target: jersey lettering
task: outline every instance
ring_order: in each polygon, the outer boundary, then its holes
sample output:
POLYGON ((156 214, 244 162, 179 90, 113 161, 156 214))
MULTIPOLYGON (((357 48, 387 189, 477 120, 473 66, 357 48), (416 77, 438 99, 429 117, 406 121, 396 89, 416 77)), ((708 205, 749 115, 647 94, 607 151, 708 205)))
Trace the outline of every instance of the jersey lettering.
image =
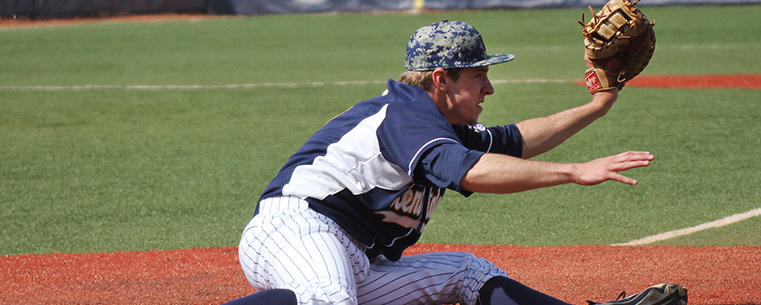
POLYGON ((429 220, 434 210, 441 200, 443 196, 443 192, 441 188, 418 185, 413 184, 411 187, 389 205, 391 210, 376 211, 375 214, 383 216, 382 222, 393 223, 403 227, 417 230, 418 232, 422 232, 425 226, 429 220))
POLYGON ((428 220, 432 216, 433 212, 440 202, 443 196, 443 193, 441 188, 430 188, 429 190, 428 201, 427 207, 428 207, 426 214, 428 220))

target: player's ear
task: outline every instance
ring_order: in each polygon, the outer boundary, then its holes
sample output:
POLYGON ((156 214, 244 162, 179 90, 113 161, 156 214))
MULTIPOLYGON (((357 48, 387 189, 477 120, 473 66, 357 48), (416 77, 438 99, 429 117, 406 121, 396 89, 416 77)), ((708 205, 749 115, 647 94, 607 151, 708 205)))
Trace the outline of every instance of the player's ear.
POLYGON ((433 71, 431 75, 432 81, 431 86, 436 89, 441 91, 445 91, 446 89, 447 78, 447 74, 445 70, 441 68, 437 68, 437 69, 433 71))

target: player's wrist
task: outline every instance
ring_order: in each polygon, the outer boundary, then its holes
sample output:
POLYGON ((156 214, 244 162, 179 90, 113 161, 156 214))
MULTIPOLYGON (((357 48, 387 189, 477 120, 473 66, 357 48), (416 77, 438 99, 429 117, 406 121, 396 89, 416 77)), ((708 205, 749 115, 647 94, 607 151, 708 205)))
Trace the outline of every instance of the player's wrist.
POLYGON ((614 89, 602 91, 599 91, 593 94, 590 102, 588 105, 593 108, 594 115, 597 119, 603 116, 610 110, 617 99, 619 90, 615 87, 614 89))

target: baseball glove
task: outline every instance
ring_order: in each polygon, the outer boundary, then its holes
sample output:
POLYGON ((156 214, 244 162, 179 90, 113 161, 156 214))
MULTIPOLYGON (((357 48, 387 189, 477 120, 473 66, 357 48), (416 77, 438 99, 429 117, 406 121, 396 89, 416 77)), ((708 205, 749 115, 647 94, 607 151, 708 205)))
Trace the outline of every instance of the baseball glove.
POLYGON ((584 24, 584 13, 580 22, 583 28, 582 32, 584 39, 586 56, 591 62, 594 67, 589 69, 585 73, 585 81, 591 94, 601 90, 622 89, 625 83, 641 73, 648 64, 654 52, 655 46, 655 34, 653 28, 655 21, 651 23, 641 11, 634 7, 639 0, 610 0, 599 12, 595 13, 591 6, 589 8, 594 16, 588 23, 584 24))

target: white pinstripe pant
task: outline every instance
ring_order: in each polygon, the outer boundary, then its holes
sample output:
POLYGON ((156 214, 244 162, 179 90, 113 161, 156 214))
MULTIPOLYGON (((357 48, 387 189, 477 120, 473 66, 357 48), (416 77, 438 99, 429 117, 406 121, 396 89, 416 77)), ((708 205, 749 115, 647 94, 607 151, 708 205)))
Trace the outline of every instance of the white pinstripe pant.
POLYGON ((258 290, 282 288, 293 290, 300 304, 436 304, 449 303, 474 304, 478 296, 478 291, 487 280, 495 276, 507 276, 505 272, 486 260, 467 253, 433 253, 402 257, 399 261, 393 262, 383 258, 370 262, 363 251, 363 246, 351 238, 332 220, 308 208, 307 202, 294 197, 264 199, 259 205, 260 213, 254 217, 243 232, 239 250, 239 256, 243 271, 251 285, 258 290))

